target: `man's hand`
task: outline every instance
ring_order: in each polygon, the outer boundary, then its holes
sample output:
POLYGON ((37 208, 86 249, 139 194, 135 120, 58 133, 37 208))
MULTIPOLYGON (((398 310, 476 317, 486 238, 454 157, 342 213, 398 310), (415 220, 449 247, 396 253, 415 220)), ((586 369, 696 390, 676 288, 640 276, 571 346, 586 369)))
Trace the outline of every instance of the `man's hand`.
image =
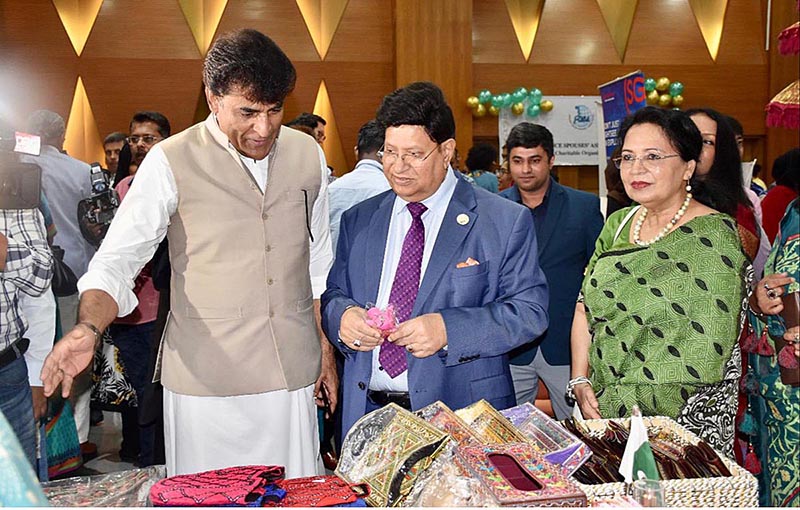
POLYGON ((370 351, 382 343, 382 336, 378 329, 366 324, 367 315, 366 310, 360 307, 351 307, 344 312, 340 321, 339 340, 352 350, 359 351, 370 351))
POLYGON ((47 399, 44 394, 44 388, 40 386, 31 386, 33 409, 35 422, 39 423, 39 420, 46 416, 47 410, 47 399))
POLYGON ((419 316, 404 322, 399 325, 396 331, 389 336, 388 340, 400 346, 405 347, 407 351, 417 358, 424 358, 435 354, 447 344, 447 332, 442 316, 436 312, 419 316))
POLYGON ((787 330, 784 335, 784 339, 786 342, 793 343, 794 351, 794 355, 800 359, 800 326, 796 326, 787 330))
POLYGON ((41 379, 44 384, 44 395, 48 397, 54 393, 60 383, 62 386, 62 398, 68 398, 75 377, 88 367, 92 360, 95 352, 95 333, 85 325, 78 324, 53 346, 52 350, 45 360, 41 374, 41 379))
POLYGON ((315 384, 314 393, 317 407, 325 407, 326 399, 329 406, 326 412, 326 419, 330 417, 334 412, 338 403, 338 388, 339 382, 334 355, 331 347, 328 351, 323 350, 322 358, 321 373, 315 384), (325 398, 323 398, 324 391, 325 398))

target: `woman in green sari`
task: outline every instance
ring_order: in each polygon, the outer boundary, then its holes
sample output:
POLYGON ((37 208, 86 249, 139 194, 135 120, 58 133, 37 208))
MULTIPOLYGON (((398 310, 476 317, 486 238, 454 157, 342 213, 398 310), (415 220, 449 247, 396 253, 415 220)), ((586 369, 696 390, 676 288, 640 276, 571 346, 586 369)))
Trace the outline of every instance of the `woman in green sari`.
POLYGON ((614 418, 628 416, 635 404, 646 414, 672 417, 728 457, 733 457, 734 426, 741 358, 737 342, 745 292, 746 259, 742 251, 734 219, 707 206, 713 200, 693 178, 702 145, 701 134, 688 116, 682 112, 649 107, 635 113, 625 121, 620 132, 622 155, 616 159, 627 194, 640 206, 623 209, 610 216, 596 244, 596 250, 588 266, 572 328, 572 378, 567 390, 577 401, 585 418, 614 418))

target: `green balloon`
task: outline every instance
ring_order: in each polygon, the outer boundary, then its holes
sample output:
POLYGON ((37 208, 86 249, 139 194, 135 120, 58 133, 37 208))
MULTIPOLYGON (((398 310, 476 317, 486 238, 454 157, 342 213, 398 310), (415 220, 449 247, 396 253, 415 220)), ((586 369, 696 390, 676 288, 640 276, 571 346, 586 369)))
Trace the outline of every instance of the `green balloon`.
POLYGON ((531 104, 527 107, 526 111, 527 115, 531 117, 536 117, 539 115, 540 111, 540 106, 537 104, 531 104))
POLYGON ((512 92, 513 103, 517 103, 522 102, 524 101, 527 95, 527 91, 523 89, 517 89, 513 94, 512 92))
POLYGON ((529 98, 532 104, 538 105, 541 101, 543 96, 541 90, 537 88, 534 88, 530 90, 529 94, 529 98))
POLYGON ((647 78, 644 83, 644 87, 647 92, 652 92, 656 87, 656 80, 653 78, 647 78))
POLYGON ((674 97, 682 94, 684 89, 684 85, 680 82, 676 81, 677 82, 673 82, 670 86, 670 95, 674 97))
POLYGON ((502 108, 503 106, 503 98, 502 94, 498 94, 500 95, 496 95, 492 96, 491 101, 491 105, 497 108, 502 108))
POLYGON ((492 100, 492 94, 490 90, 486 89, 480 91, 478 96, 479 100, 479 102, 483 104, 488 103, 492 100))
POLYGON ((510 93, 506 93, 502 94, 503 103, 503 107, 509 107, 515 102, 516 102, 510 93))
POLYGON ((515 92, 517 92, 521 94, 522 97, 527 96, 528 92, 528 90, 524 87, 518 87, 515 92))

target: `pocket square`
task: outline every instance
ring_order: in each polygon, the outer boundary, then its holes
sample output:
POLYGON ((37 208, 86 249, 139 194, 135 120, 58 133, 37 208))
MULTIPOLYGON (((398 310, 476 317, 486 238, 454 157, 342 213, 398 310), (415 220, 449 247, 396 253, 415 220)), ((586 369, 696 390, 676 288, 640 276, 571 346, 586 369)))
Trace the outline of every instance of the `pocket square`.
POLYGON ((470 257, 468 257, 465 261, 461 262, 459 262, 456 266, 456 268, 462 268, 479 265, 480 263, 476 260, 470 257))

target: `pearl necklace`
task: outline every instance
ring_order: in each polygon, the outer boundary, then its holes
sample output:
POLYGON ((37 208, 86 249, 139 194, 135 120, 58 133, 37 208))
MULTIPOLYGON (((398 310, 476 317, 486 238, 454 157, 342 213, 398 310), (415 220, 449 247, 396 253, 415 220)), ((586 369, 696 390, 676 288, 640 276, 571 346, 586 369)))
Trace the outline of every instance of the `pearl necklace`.
POLYGON ((672 230, 685 213, 689 205, 692 198, 692 194, 688 192, 682 205, 665 227, 655 237, 649 241, 642 241, 640 238, 640 231, 644 221, 648 213, 648 209, 642 205, 642 212, 634 225, 633 236, 634 243, 639 246, 648 246, 660 240, 672 230))

